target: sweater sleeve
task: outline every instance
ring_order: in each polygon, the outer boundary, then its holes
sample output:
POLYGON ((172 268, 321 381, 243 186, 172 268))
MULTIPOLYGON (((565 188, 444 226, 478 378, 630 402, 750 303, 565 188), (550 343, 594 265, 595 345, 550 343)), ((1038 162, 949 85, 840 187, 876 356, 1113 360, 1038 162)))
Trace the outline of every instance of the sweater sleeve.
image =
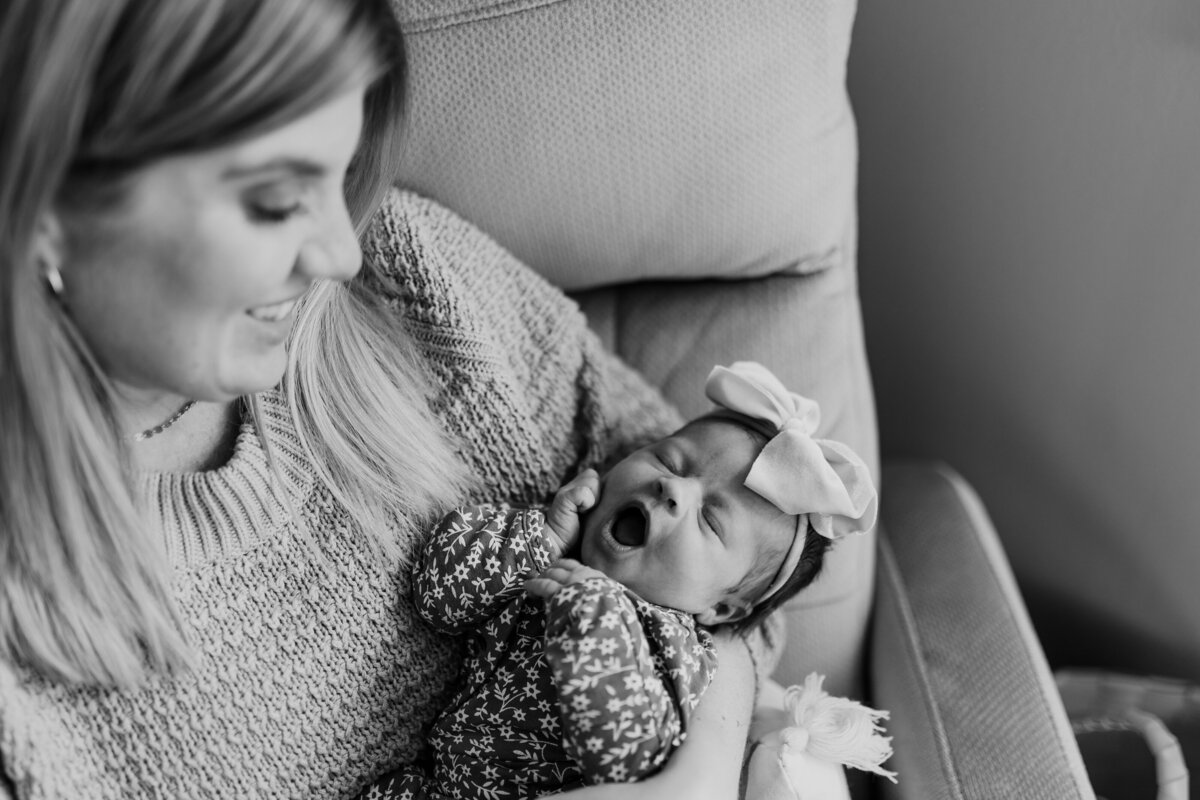
POLYGON ((678 429, 683 423, 683 419, 675 408, 668 403, 657 390, 616 355, 607 350, 591 330, 584 328, 581 345, 590 380, 584 382, 590 389, 587 398, 595 407, 590 417, 600 421, 600 429, 589 439, 598 443, 583 466, 600 468, 678 429))
POLYGON ((553 559, 544 539, 544 515, 537 509, 513 509, 502 506, 479 506, 458 509, 447 514, 438 524, 414 567, 414 594, 418 611, 427 622, 446 633, 457 634, 473 629, 523 592, 525 580, 545 570, 553 559))
POLYGON ((390 195, 364 242, 365 257, 384 278, 386 301, 395 307, 429 370, 436 394, 431 403, 450 431, 465 443, 463 454, 482 481, 477 499, 502 498, 519 505, 544 503, 560 484, 583 468, 602 465, 611 455, 628 451, 679 426, 680 416, 653 388, 603 347, 576 304, 479 230, 434 202, 398 190, 390 195))

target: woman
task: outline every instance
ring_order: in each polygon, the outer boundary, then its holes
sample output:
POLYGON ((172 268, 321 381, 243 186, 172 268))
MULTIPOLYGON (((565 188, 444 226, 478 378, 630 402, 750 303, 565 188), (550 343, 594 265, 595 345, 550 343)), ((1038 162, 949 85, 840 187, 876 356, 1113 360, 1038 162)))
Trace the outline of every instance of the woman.
MULTIPOLYGON (((413 621, 405 566, 421 525, 462 496, 541 500, 569 473, 665 429, 677 421, 652 392, 601 350, 572 306, 474 230, 435 205, 386 190, 397 158, 402 99, 402 43, 386 3, 343 0, 10 0, 0 12, 0 62, 6 94, 0 119, 0 403, 4 428, 0 480, 0 797, 348 796, 417 755, 424 727, 444 700, 460 660, 456 647, 413 621)), ((724 642, 722 668, 687 743, 664 772, 644 784, 588 788, 577 796, 733 796, 749 709, 749 661, 742 646, 724 642)))

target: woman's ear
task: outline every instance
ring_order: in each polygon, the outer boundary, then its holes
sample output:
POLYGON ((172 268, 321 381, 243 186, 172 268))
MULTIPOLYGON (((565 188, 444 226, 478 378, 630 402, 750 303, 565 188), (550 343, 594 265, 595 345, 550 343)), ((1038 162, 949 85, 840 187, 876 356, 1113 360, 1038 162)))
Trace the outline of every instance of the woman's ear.
POLYGON ((705 626, 713 626, 739 620, 749 615, 753 607, 740 598, 730 598, 716 602, 712 606, 696 615, 696 621, 705 626))

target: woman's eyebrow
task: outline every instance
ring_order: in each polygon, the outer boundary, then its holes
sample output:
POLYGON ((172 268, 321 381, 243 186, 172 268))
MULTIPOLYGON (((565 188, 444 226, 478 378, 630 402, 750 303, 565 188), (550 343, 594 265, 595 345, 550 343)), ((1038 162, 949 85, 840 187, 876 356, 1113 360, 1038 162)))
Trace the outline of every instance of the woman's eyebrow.
POLYGON ((323 163, 304 158, 296 157, 278 157, 267 161, 248 165, 232 165, 222 172, 222 178, 228 180, 238 180, 277 173, 286 173, 307 178, 318 178, 323 176, 329 171, 323 163))

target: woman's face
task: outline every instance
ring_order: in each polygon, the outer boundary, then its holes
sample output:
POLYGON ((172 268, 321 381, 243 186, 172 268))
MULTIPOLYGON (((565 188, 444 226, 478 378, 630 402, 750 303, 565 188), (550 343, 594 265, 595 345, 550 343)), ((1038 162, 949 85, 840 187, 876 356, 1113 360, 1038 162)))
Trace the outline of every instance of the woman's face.
POLYGON ((120 208, 79 220, 78 215, 63 219, 67 242, 63 269, 65 307, 109 377, 125 389, 211 401, 227 400, 275 386, 282 377, 286 362, 285 343, 297 299, 318 279, 349 280, 361 266, 361 253, 344 200, 343 179, 361 133, 363 94, 361 87, 272 132, 214 150, 164 159, 137 173, 120 208))

